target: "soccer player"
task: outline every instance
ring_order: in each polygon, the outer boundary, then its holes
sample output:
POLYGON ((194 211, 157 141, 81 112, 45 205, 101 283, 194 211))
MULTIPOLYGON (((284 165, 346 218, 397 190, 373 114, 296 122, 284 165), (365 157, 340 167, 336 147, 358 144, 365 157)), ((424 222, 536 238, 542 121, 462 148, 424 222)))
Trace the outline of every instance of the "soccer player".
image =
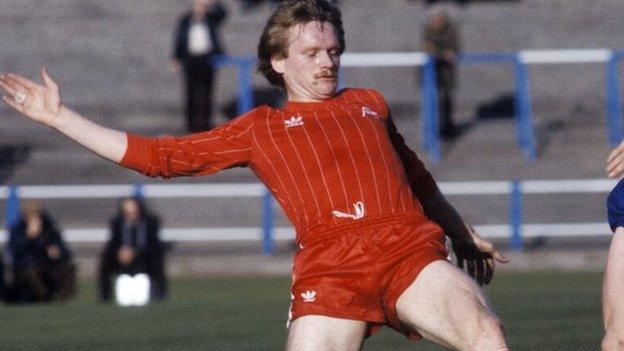
POLYGON ((383 95, 371 89, 346 89, 336 92, 340 55, 346 49, 340 11, 326 0, 286 0, 280 4, 267 23, 258 46, 259 70, 270 82, 286 91, 289 102, 281 109, 261 106, 211 131, 180 137, 149 138, 113 130, 94 124, 62 104, 58 85, 42 69, 43 86, 14 74, 0 77, 0 86, 6 93, 5 102, 27 117, 58 130, 103 157, 149 176, 167 177, 211 174, 233 166, 248 166, 271 191, 295 227, 299 248, 294 259, 287 350, 359 350, 367 335, 385 324, 414 339, 422 337, 455 350, 502 351, 507 347, 500 321, 490 308, 478 284, 486 284, 491 280, 495 261, 506 262, 506 258, 471 228, 445 199, 428 171, 396 130, 383 95), (465 267, 474 280, 447 261, 444 232, 451 239, 460 267, 465 267))
MULTIPOLYGON (((608 220, 611 228, 614 233, 609 250, 603 285, 603 316, 605 331, 605 335, 602 342, 602 351, 624 351, 624 304, 621 298, 624 293, 624 251, 624 180, 621 180, 611 192, 607 200, 608 220)), ((618 178, 624 176, 624 141, 608 155, 606 171, 609 177, 618 178)))
POLYGON ((624 351, 624 304, 622 301, 622 295, 624 291, 624 182, 622 179, 611 192, 607 201, 608 217, 609 225, 614 233, 608 255, 603 286, 603 315, 605 330, 606 332, 602 342, 602 351, 624 351))

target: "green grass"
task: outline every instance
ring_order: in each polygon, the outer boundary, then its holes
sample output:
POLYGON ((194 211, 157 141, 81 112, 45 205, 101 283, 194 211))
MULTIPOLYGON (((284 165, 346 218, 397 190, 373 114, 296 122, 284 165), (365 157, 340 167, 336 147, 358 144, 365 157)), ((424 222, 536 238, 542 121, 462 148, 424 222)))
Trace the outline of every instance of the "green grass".
MULTIPOLYGON (((276 277, 229 277, 176 280, 171 283, 171 297, 168 301, 141 308, 124 308, 96 303, 93 283, 81 283, 78 297, 65 305, 0 306, 0 349, 5 350, 254 350, 282 350, 286 336, 285 322, 289 301, 289 279, 276 277)), ((511 348, 515 351, 528 350, 598 350, 601 336, 600 294, 601 276, 597 273, 545 273, 500 274, 486 291, 493 306, 505 323, 511 348)), ((365 342, 364 350, 444 350, 426 342, 415 343, 386 328, 365 342)))

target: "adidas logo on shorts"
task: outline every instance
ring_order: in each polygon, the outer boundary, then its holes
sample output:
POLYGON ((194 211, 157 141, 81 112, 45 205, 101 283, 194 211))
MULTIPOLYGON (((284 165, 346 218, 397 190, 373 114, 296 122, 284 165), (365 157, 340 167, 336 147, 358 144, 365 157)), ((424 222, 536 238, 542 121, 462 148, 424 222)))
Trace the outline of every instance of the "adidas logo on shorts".
POLYGON ((307 291, 303 293, 301 293, 301 297, 302 297, 304 302, 314 302, 316 297, 316 292, 314 291, 307 291))

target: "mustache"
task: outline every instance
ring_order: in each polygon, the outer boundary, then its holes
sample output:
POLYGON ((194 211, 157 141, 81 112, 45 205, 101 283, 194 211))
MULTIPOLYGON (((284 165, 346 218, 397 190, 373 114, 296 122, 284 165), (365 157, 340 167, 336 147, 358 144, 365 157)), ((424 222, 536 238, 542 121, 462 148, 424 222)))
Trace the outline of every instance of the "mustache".
POLYGON ((337 72, 335 71, 329 70, 325 70, 315 75, 315 78, 337 78, 337 72))

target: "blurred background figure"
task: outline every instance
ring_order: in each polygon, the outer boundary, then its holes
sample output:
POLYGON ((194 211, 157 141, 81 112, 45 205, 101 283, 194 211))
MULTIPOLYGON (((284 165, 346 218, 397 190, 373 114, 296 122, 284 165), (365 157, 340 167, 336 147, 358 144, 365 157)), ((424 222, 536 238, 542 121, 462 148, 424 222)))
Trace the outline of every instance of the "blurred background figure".
POLYGON ((105 302, 111 300, 113 288, 113 279, 120 274, 136 275, 143 272, 149 276, 151 288, 151 298, 160 300, 165 298, 167 285, 164 272, 165 260, 164 256, 165 248, 159 237, 160 223, 159 218, 148 211, 144 202, 138 198, 127 198, 121 201, 117 214, 110 223, 111 236, 101 256, 99 271, 99 288, 98 297, 100 301, 105 302))
POLYGON ((223 48, 219 32, 219 28, 226 16, 226 11, 218 0, 193 0, 191 10, 180 18, 176 29, 172 65, 174 71, 182 70, 185 87, 186 100, 185 105, 186 125, 188 132, 198 132, 208 130, 214 127, 212 119, 213 107, 213 85, 215 73, 213 62, 214 57, 223 53, 223 48))
POLYGON ((70 253, 52 219, 43 209, 40 203, 35 201, 28 201, 22 206, 20 219, 10 230, 10 236, 7 254, 12 273, 12 284, 7 286, 5 300, 12 303, 41 302, 56 300, 64 301, 70 298, 75 292, 75 267, 72 262, 70 253))
POLYGON ((457 56, 460 50, 460 42, 459 31, 455 23, 453 23, 448 13, 443 8, 439 7, 432 10, 430 15, 425 25, 423 33, 423 50, 434 57, 435 63, 435 68, 438 91, 438 103, 439 125, 440 135, 443 139, 450 140, 458 136, 460 131, 455 123, 453 118, 454 100, 454 92, 456 84, 456 74, 457 56))

